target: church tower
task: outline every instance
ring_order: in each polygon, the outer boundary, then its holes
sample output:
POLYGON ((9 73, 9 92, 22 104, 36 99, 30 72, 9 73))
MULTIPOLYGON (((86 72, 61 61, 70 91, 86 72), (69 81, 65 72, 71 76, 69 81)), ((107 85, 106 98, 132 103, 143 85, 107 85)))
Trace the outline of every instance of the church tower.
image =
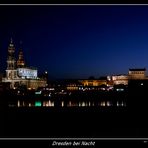
POLYGON ((13 79, 17 77, 16 65, 15 54, 15 49, 12 39, 11 40, 11 41, 8 47, 8 53, 7 62, 6 77, 8 79, 13 79))
POLYGON ((19 54, 17 62, 17 67, 20 68, 21 68, 25 67, 25 63, 23 54, 22 47, 19 52, 19 54))

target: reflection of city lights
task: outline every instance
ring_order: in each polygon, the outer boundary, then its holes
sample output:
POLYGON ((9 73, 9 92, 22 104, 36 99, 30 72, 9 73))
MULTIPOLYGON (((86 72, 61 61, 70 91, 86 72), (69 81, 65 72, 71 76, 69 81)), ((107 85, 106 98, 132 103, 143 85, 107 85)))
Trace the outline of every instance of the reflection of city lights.
POLYGON ((64 105, 64 101, 62 101, 62 108, 64 105))
POLYGON ((91 106, 91 103, 89 101, 89 106, 91 106))
POLYGON ((85 106, 85 102, 82 102, 82 106, 85 106))
POLYGON ((18 103, 17 106, 20 107, 20 101, 18 99, 18 103))
POLYGON ((40 101, 36 101, 35 104, 36 108, 37 107, 42 105, 40 101))
POLYGON ((23 102, 23 106, 25 106, 24 100, 23 102))
POLYGON ((107 102, 107 106, 111 106, 110 102, 108 100, 107 102))
POLYGON ((105 106, 105 101, 103 102, 101 102, 101 106, 105 106))
POLYGON ((69 101, 69 106, 72 106, 71 101, 69 101))
POLYGON ((79 101, 79 106, 81 106, 81 103, 79 101))

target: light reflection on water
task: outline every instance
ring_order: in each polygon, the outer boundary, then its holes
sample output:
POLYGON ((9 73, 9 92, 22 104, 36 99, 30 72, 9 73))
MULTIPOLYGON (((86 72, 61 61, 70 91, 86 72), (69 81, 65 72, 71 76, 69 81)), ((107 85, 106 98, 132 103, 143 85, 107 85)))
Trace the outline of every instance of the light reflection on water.
MULTIPOLYGON (((98 102, 88 101, 81 101, 77 102, 75 101, 71 101, 65 102, 67 101, 63 101, 59 102, 58 106, 65 107, 93 107, 91 106, 98 107, 109 107, 113 106, 124 107, 126 106, 126 102, 124 101, 117 101, 113 103, 114 102, 108 101, 102 101, 98 102)), ((28 102, 18 100, 16 106, 15 104, 11 105, 13 104, 9 104, 10 108, 11 106, 24 107, 53 107, 57 106, 55 101, 48 100, 44 101, 40 101, 28 102)))

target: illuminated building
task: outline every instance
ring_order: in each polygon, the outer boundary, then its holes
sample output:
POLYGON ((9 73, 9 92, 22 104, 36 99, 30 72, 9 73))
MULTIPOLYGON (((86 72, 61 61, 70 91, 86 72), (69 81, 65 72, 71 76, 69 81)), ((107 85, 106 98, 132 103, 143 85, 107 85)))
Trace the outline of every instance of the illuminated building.
POLYGON ((130 79, 146 79, 146 69, 144 68, 142 69, 129 69, 129 74, 128 72, 129 78, 130 79))
POLYGON ((21 67, 19 68, 25 67, 25 63, 23 55, 23 53, 22 49, 20 49, 19 54, 19 56, 17 62, 17 66, 18 68, 21 67))
POLYGON ((80 82, 81 82, 83 86, 94 86, 107 85, 107 80, 90 80, 86 79, 88 80, 80 80, 80 82))
POLYGON ((115 76, 112 76, 113 85, 120 85, 118 84, 128 85, 128 76, 126 75, 119 75, 115 76))
POLYGON ((79 81, 80 80, 67 80, 66 85, 66 89, 70 91, 75 91, 80 90, 78 89, 83 86, 82 85, 79 81))
POLYGON ((17 68, 17 73, 20 78, 25 79, 25 78, 30 79, 36 79, 37 77, 37 69, 33 68, 23 67, 25 68, 17 68))
POLYGON ((117 85, 121 84, 128 85, 129 80, 132 80, 130 79, 134 80, 143 79, 144 80, 148 79, 146 76, 146 69, 144 68, 140 68, 142 69, 129 69, 128 75, 118 75, 114 76, 116 75, 112 76, 109 76, 107 77, 108 83, 112 83, 112 85, 117 85))
POLYGON ((7 62, 6 77, 2 78, 2 82, 9 82, 10 84, 10 88, 16 88, 23 85, 30 89, 37 89, 39 87, 45 87, 46 85, 46 80, 44 79, 39 78, 37 74, 37 70, 36 68, 26 67, 25 61, 24 60, 22 48, 21 50, 20 48, 19 55, 17 62, 16 63, 15 56, 15 48, 11 38, 11 41, 8 47, 8 55, 7 62))
POLYGON ((17 78, 16 61, 15 59, 15 55, 14 52, 15 54, 15 49, 14 45, 12 41, 12 38, 8 48, 8 53, 7 62, 6 77, 8 80, 12 80, 17 78))
POLYGON ((70 84, 68 85, 67 86, 67 90, 78 90, 79 88, 80 87, 76 84, 70 84))

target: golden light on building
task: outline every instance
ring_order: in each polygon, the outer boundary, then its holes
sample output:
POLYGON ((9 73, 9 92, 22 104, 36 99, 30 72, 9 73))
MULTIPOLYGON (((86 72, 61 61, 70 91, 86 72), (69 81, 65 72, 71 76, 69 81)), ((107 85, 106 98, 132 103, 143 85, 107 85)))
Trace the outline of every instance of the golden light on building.
POLYGON ((19 50, 19 54, 17 62, 16 63, 15 56, 15 48, 11 38, 11 41, 8 47, 7 65, 6 73, 6 77, 2 78, 2 82, 9 82, 10 84, 10 88, 14 89, 20 86, 26 86, 27 88, 36 89, 39 87, 45 87, 47 83, 47 80, 39 78, 37 75, 37 69, 35 68, 30 67, 26 67, 25 61, 24 60, 23 53, 22 49, 19 50))
POLYGON ((80 88, 75 84, 70 84, 67 86, 67 90, 78 90, 80 88))
POLYGON ((19 56, 17 62, 17 67, 24 67, 25 65, 24 56, 23 58, 23 53, 22 49, 20 49, 19 54, 19 56))
POLYGON ((128 72, 129 78, 130 79, 146 79, 146 69, 144 68, 140 68, 142 69, 129 69, 129 74, 128 72))
POLYGON ((93 87, 103 85, 107 85, 107 80, 80 80, 80 82, 81 82, 83 86, 95 86, 93 87))

